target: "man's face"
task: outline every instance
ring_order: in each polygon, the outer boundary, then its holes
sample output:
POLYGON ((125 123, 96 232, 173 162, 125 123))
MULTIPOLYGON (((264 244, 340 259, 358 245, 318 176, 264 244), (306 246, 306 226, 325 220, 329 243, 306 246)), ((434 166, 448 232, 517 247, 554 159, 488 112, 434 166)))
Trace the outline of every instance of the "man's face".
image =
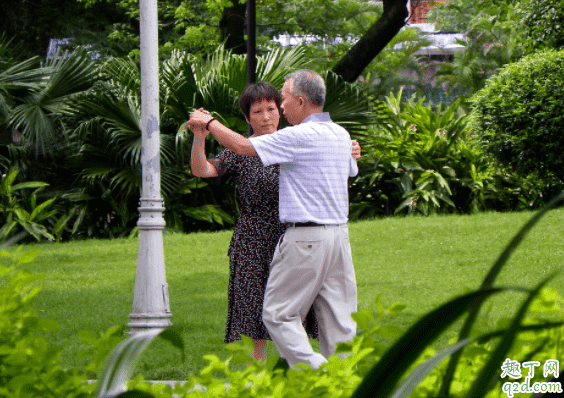
POLYGON ((291 125, 295 125, 300 123, 299 117, 299 113, 300 109, 299 106, 301 101, 300 98, 295 96, 292 92, 293 79, 289 79, 284 83, 281 94, 282 98, 281 108, 284 114, 284 116, 291 125))

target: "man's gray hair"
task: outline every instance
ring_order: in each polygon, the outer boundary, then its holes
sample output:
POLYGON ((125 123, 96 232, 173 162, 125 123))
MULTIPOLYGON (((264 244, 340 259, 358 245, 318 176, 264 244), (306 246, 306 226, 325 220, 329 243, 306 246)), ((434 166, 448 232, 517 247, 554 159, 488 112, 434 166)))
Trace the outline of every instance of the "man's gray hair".
POLYGON ((291 79, 293 80, 292 89, 292 93, 296 96, 303 96, 314 105, 323 107, 326 95, 326 87, 324 82, 320 75, 313 71, 309 70, 299 70, 287 75, 285 78, 286 80, 291 79))

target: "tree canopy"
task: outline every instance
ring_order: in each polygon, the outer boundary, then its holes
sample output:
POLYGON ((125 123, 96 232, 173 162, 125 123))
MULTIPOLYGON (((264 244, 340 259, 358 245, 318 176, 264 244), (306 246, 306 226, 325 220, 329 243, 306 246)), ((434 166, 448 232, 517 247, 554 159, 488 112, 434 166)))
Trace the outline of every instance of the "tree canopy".
POLYGON ((130 23, 122 10, 107 2, 98 2, 92 5, 91 10, 85 11, 83 5, 74 0, 43 0, 39 2, 33 2, 17 0, 1 0, 0 5, 0 15, 4 16, 0 20, 0 35, 4 34, 6 38, 11 39, 13 45, 17 47, 21 59, 37 56, 45 57, 50 39, 57 38, 76 38, 78 43, 97 44, 109 34, 111 25, 120 23, 126 25, 130 23))
MULTIPOLYGON (((407 16, 407 0, 383 0, 383 6, 363 0, 259 0, 256 5, 257 11, 257 41, 259 50, 267 50, 278 45, 273 40, 282 35, 294 35, 316 39, 315 45, 310 46, 312 56, 319 57, 326 69, 331 68, 348 81, 354 81, 372 60, 391 40, 405 24, 407 16)), ((73 38, 73 45, 89 45, 99 53, 114 56, 138 56, 139 41, 139 6, 137 0, 45 0, 38 8, 16 0, 5 0, 1 6, 8 17, 1 27, 4 32, 18 43, 24 43, 24 56, 45 55, 49 40, 53 38, 73 38)), ((196 54, 208 53, 222 43, 235 53, 245 53, 245 0, 159 0, 158 4, 160 53, 164 59, 173 49, 196 54)))

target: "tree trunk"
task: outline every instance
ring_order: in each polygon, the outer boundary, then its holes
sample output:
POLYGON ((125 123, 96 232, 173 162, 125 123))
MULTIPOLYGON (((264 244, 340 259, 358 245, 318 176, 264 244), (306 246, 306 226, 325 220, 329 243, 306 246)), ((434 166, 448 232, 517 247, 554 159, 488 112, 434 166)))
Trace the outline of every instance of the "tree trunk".
POLYGON ((374 24, 344 56, 339 61, 333 68, 333 72, 343 77, 344 81, 351 82, 357 80, 362 72, 369 64, 385 47, 406 23, 409 15, 407 8, 407 0, 383 0, 384 11, 381 17, 374 24))
POLYGON ((225 48, 231 50, 235 54, 246 54, 246 44, 244 36, 245 32, 246 3, 240 3, 239 0, 232 0, 233 6, 231 7, 224 8, 222 16, 219 25, 221 33, 221 39, 225 41, 225 48))

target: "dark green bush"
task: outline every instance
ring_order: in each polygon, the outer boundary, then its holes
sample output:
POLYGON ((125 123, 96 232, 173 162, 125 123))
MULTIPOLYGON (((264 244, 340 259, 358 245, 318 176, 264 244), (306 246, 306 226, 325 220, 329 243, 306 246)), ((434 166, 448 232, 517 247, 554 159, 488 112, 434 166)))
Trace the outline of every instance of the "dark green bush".
POLYGON ((17 182, 19 169, 15 168, 8 171, 0 177, 0 241, 4 241, 17 235, 25 241, 59 240, 61 231, 71 219, 65 215, 61 217, 58 211, 52 206, 58 197, 50 197, 46 200, 42 201, 46 196, 41 190, 50 184, 39 181, 33 181, 17 182))
POLYGON ((564 112, 564 51, 551 50, 538 53, 506 66, 499 74, 489 79, 485 88, 476 93, 472 100, 477 129, 486 149, 504 164, 523 174, 537 173, 544 178, 556 176, 560 181, 564 181, 564 139, 562 119, 564 112))
POLYGON ((530 39, 528 44, 531 48, 547 48, 564 49, 564 0, 531 0, 528 2, 524 3, 521 15, 523 19, 525 30, 530 39))

